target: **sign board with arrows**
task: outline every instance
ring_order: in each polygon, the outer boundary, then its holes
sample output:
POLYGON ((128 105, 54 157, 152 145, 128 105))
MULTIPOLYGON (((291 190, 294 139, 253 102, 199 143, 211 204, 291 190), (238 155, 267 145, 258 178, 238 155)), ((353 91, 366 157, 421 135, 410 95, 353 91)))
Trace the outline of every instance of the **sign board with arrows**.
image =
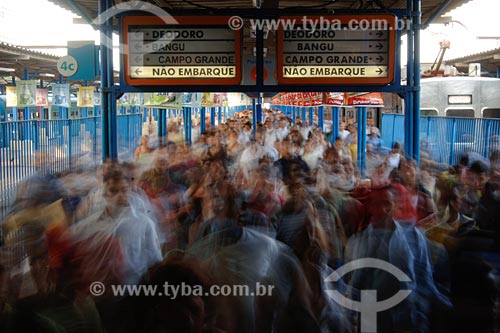
POLYGON ((371 84, 384 85, 392 83, 394 79, 396 36, 396 17, 391 15, 370 15, 356 16, 308 16, 307 18, 296 16, 281 17, 280 21, 291 23, 287 26, 280 25, 278 31, 277 47, 278 79, 279 84, 371 84))
POLYGON ((241 81, 241 31, 231 30, 227 24, 229 17, 221 16, 195 17, 186 16, 174 17, 178 24, 167 24, 158 17, 146 16, 129 16, 122 19, 122 34, 124 42, 123 55, 125 82, 132 86, 165 85, 239 85, 241 81))

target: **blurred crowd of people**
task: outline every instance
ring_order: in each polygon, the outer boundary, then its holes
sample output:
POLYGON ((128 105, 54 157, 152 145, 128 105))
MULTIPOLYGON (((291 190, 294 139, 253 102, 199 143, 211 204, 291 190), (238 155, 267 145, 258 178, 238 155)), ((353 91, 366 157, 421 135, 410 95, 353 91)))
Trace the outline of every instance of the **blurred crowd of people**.
POLYGON ((378 290, 378 300, 388 299, 402 289, 413 290, 407 298, 391 309, 378 313, 378 332, 449 332, 455 304, 451 291, 454 261, 465 246, 493 252, 498 246, 500 206, 500 151, 491 152, 490 161, 474 160, 465 155, 456 166, 438 165, 427 158, 423 150, 421 166, 406 156, 397 142, 389 152, 382 148, 379 130, 370 121, 367 133, 367 178, 363 179, 357 169, 357 130, 355 124, 342 124, 338 136, 331 143, 318 126, 297 120, 294 124, 280 111, 265 111, 263 122, 253 128, 248 113, 238 114, 216 127, 210 127, 191 145, 173 140, 175 133, 159 140, 145 135, 135 153, 133 162, 108 161, 96 169, 81 168, 58 175, 38 173, 19 187, 16 199, 2 225, 2 244, 0 248, 0 331, 5 332, 289 332, 358 332, 360 314, 335 303, 328 293, 335 289, 350 299, 359 300, 361 290, 378 290), (112 285, 162 285, 166 283, 194 285, 242 285, 255 286, 256 282, 274 286, 274 294, 265 296, 228 297, 192 296, 173 299, 159 296, 121 297, 112 294, 112 285), (345 263, 362 258, 381 259, 397 267, 409 277, 411 281, 400 282, 384 271, 370 267, 347 274, 339 281, 329 282, 328 276, 345 263), (96 280, 104 284, 106 292, 98 296, 92 295, 90 287, 96 280))

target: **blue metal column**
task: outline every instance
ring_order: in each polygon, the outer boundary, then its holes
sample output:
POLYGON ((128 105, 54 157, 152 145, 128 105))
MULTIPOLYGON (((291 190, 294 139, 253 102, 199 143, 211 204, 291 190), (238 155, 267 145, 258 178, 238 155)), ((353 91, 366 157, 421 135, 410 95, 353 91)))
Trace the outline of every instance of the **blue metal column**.
POLYGON ((200 134, 202 134, 206 132, 206 122, 205 124, 206 118, 206 111, 205 107, 201 107, 200 112, 200 134))
POLYGON ((357 163, 360 174, 363 179, 366 177, 366 123, 367 107, 360 107, 357 109, 358 127, 358 132, 357 155, 357 163))
POLYGON ((210 110, 210 126, 211 128, 215 127, 215 109, 216 109, 215 107, 211 107, 210 110))
POLYGON ((188 132, 188 124, 187 107, 183 107, 182 109, 183 117, 183 121, 184 135, 184 139, 187 143, 189 141, 188 132))
POLYGON ((262 100, 259 92, 258 95, 256 109, 256 123, 261 123, 262 121, 262 100))
POLYGON ((318 126, 321 130, 323 133, 324 129, 324 107, 322 106, 321 105, 318 109, 318 126))
POLYGON ((222 121, 222 115, 221 115, 223 108, 224 107, 220 106, 218 107, 217 108, 217 112, 218 122, 218 126, 220 126, 222 121))
POLYGON ((336 138, 339 136, 340 126, 340 108, 338 107, 332 107, 332 143, 335 143, 336 138))
POLYGON ((188 113, 188 143, 191 144, 192 144, 192 113, 193 109, 192 108, 188 108, 187 115, 188 113))
POLYGON ((303 124, 305 124, 307 116, 307 108, 305 107, 300 107, 301 113, 301 119, 303 124))
POLYGON ((167 119, 166 114, 167 116, 167 110, 162 108, 158 110, 158 120, 157 124, 158 130, 158 135, 159 145, 163 147, 166 143, 166 129, 167 119))
POLYGON ((408 90, 404 96, 405 116, 404 121, 404 152, 406 156, 413 156, 413 126, 412 121, 414 117, 413 93, 414 85, 414 46, 413 15, 413 4, 414 0, 407 0, 407 9, 412 16, 408 18, 411 24, 411 28, 407 32, 407 88, 408 90))
POLYGON ((256 105, 256 101, 254 97, 252 100, 252 136, 254 139, 255 135, 257 120, 256 114, 257 112, 256 105))
POLYGON ((414 15, 413 27, 414 33, 414 54, 413 58, 414 62, 414 85, 415 89, 413 93, 413 115, 412 119, 413 131, 412 142, 413 148, 412 157, 416 160, 419 165, 420 161, 420 88, 420 39, 421 17, 421 0, 414 0, 414 9, 413 7, 414 15))
MULTIPOLYGON (((100 60, 101 68, 102 114, 102 157, 104 162, 108 158, 116 159, 118 157, 117 136, 116 101, 113 94, 112 89, 114 85, 113 60, 113 52, 112 37, 113 29, 112 20, 107 20, 104 24, 100 26, 100 60)), ((113 6, 112 0, 99 0, 98 7, 99 16, 113 6)))
MULTIPOLYGON (((314 120, 313 113, 314 115, 314 107, 309 107, 309 117, 308 121, 310 126, 313 126, 314 120)), ((318 122, 319 120, 319 107, 318 109, 318 122)), ((319 128, 319 125, 318 126, 319 128)))

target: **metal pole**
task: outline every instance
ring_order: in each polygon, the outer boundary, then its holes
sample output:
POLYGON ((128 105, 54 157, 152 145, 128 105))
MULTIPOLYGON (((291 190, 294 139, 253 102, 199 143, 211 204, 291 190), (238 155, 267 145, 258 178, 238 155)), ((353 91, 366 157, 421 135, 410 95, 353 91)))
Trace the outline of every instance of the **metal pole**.
POLYGON ((332 107, 332 143, 335 143, 336 138, 339 136, 340 126, 340 108, 338 107, 332 107))
POLYGON ((358 127, 358 131, 357 154, 357 164, 362 178, 365 178, 366 174, 366 121, 367 107, 360 107, 357 109, 358 127))
POLYGON ((405 94, 405 100, 404 137, 405 156, 413 156, 413 125, 414 113, 419 111, 414 111, 414 104, 413 97, 414 99, 413 89, 415 88, 414 81, 415 83, 414 76, 420 74, 414 72, 415 68, 414 63, 414 29, 413 31, 414 23, 414 18, 413 14, 414 6, 414 0, 407 0, 407 6, 408 12, 412 14, 409 18, 412 28, 407 31, 407 52, 408 56, 407 63, 407 91, 405 94))
POLYGON ((192 144, 192 108, 188 108, 187 112, 188 114, 188 143, 191 144, 192 144))
POLYGON ((419 165, 420 161, 420 88, 420 36, 421 14, 421 0, 414 0, 414 19, 412 27, 414 31, 414 86, 415 90, 413 92, 413 115, 412 119, 413 125, 413 135, 412 139, 413 147, 413 153, 412 157, 416 160, 419 165))
POLYGON ((185 107, 184 106, 182 110, 183 112, 183 119, 184 135, 184 139, 187 143, 189 140, 188 136, 188 132, 187 125, 188 127, 187 114, 187 108, 185 107))
POLYGON ((206 113, 205 115, 206 110, 205 107, 201 107, 200 112, 200 134, 202 134, 206 132, 206 123, 205 125, 206 117, 206 113))
POLYGON ((257 125, 256 108, 256 102, 255 98, 252 98, 252 135, 253 139, 255 137, 255 133, 257 125))
POLYGON ((261 123, 262 121, 262 99, 260 95, 260 93, 258 93, 256 109, 256 121, 257 123, 261 123))
POLYGON ((215 107, 211 107, 210 110, 210 127, 212 127, 212 129, 215 125, 215 107))
MULTIPOLYGON (((309 107, 309 126, 313 126, 314 119, 313 115, 314 111, 314 108, 313 107, 309 107)), ((319 122, 319 108, 318 110, 318 122, 319 122)), ((318 123, 318 127, 319 127, 319 123, 318 123)))
MULTIPOLYGON (((107 66, 108 62, 106 48, 108 46, 106 42, 106 25, 104 25, 99 27, 100 31, 100 49, 99 56, 100 54, 101 88, 101 119, 102 123, 101 127, 102 157, 103 163, 110 156, 110 152, 108 143, 109 131, 108 116, 109 108, 108 91, 107 93, 108 85, 108 75, 107 66)), ((107 8, 107 0, 99 0, 98 5, 98 12, 100 16, 107 8)), ((62 76, 59 76, 60 84, 62 80, 62 76)), ((62 113, 60 107, 60 114, 62 113)))
POLYGON ((318 109, 318 126, 321 130, 323 133, 324 129, 324 107, 322 106, 321 105, 318 109))

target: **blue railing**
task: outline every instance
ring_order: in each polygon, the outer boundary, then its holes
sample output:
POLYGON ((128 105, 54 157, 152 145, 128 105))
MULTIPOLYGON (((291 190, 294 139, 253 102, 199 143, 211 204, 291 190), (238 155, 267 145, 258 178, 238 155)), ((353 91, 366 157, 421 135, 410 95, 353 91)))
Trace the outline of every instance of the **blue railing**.
MULTIPOLYGON (((421 117, 420 125, 421 149, 428 152, 432 160, 442 163, 447 163, 451 165, 456 164, 463 153, 474 153, 482 156, 487 159, 491 152, 496 149, 500 149, 500 119, 472 118, 432 117, 421 117)), ((404 115, 394 114, 383 114, 381 129, 383 145, 390 148, 394 142, 404 143, 404 115)))
MULTIPOLYGON (((63 172, 73 167, 80 166, 96 166, 102 162, 101 123, 101 117, 90 117, 81 119, 43 120, 36 120, 0 122, 0 220, 4 215, 5 211, 14 197, 17 185, 34 173, 36 169, 53 174, 63 172)), ((138 145, 142 131, 142 114, 132 114, 117 116, 118 144, 121 159, 126 160, 133 158, 133 150, 138 145)))

